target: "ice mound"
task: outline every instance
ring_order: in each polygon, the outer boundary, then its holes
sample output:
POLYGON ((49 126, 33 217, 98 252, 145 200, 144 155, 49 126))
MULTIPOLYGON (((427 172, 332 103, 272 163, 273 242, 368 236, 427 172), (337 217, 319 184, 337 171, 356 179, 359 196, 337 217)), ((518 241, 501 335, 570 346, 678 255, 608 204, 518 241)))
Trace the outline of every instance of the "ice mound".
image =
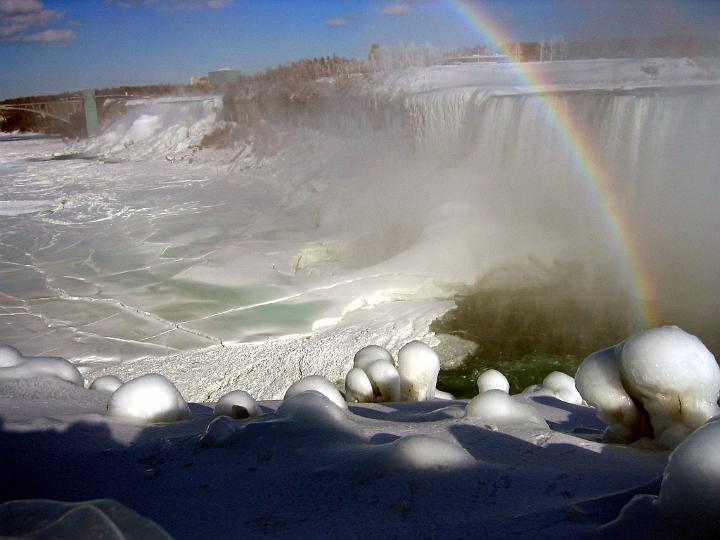
POLYGON ((338 406, 336 402, 330 399, 324 394, 314 390, 306 390, 285 399, 277 410, 274 418, 267 422, 273 422, 280 420, 287 422, 285 426, 291 431, 306 433, 312 432, 320 434, 324 437, 343 432, 350 433, 354 432, 349 418, 346 403, 342 402, 345 408, 338 406))
POLYGON ((239 419, 255 417, 259 415, 261 411, 255 399, 249 393, 240 390, 236 390, 225 394, 219 399, 214 408, 213 412, 214 416, 224 416, 239 419))
POLYGON ((113 393, 108 404, 108 415, 134 421, 147 423, 172 422, 182 420, 189 416, 189 408, 182 396, 173 384, 162 375, 153 373, 144 375, 123 384, 113 393))
POLYGON ((554 371, 547 375, 540 386, 538 393, 552 396, 565 402, 577 405, 582 405, 584 400, 576 388, 574 378, 564 373, 558 371, 554 371))
POLYGON ((123 384, 121 379, 116 376, 112 375, 106 375, 98 378, 94 380, 90 386, 90 390, 99 390, 109 392, 114 392, 123 384))
POLYGON ((682 524, 690 524, 694 531, 707 533, 720 531, 720 497, 718 491, 720 484, 720 421, 716 420, 708 423, 699 428, 677 447, 671 454, 665 471, 658 501, 661 512, 669 521, 682 524))
POLYGON ((580 367, 576 376, 576 386, 585 400, 598 409, 598 415, 609 423, 608 435, 627 442, 643 437, 655 438, 660 447, 674 447, 698 427, 720 412, 717 402, 720 391, 720 369, 714 357, 698 338, 675 326, 650 329, 634 335, 616 347, 595 353, 586 359, 580 367))
POLYGON ((368 366, 365 370, 372 386, 375 396, 382 398, 382 402, 395 402, 401 400, 401 384, 399 372, 392 362, 385 360, 377 360, 368 366))
POLYGON ((720 500, 717 489, 720 482, 720 421, 714 420, 700 427, 676 447, 670 456, 665 469, 659 495, 636 495, 625 505, 617 518, 600 528, 600 538, 636 537, 645 539, 666 538, 684 538, 703 539, 717 538, 717 533, 720 529, 720 500))
POLYGON ((284 398, 286 400, 303 392, 314 391, 323 395, 333 403, 342 409, 347 409, 347 405, 344 399, 336 387, 327 379, 321 376, 315 375, 305 377, 294 383, 287 389, 284 398))
POLYGON ((22 379, 40 377, 44 376, 57 378, 79 386, 84 386, 84 378, 74 365, 65 359, 58 357, 23 357, 16 349, 5 345, 0 350, 0 369, 0 380, 7 379, 22 379))
POLYGON ((361 368, 355 367, 348 372, 345 381, 345 388, 346 400, 351 403, 370 403, 374 402, 374 396, 373 387, 370 380, 365 372, 361 368))
POLYGON ((427 345, 419 341, 411 341, 402 347, 398 353, 398 370, 401 386, 401 397, 403 401, 424 401, 434 398, 437 380, 440 368, 440 362, 436 353, 427 345))
POLYGON ((383 459, 391 468, 407 468, 428 470, 465 468, 475 465, 475 459, 462 447, 452 442, 438 437, 423 435, 410 435, 388 444, 382 449, 383 459))
POLYGON ((359 368, 364 370, 377 360, 386 360, 392 364, 394 364, 393 358, 389 351, 383 347, 376 345, 369 345, 359 350, 355 355, 353 363, 354 367, 359 368))
POLYGON ((502 373, 494 369, 490 369, 483 372, 478 378, 477 383, 480 395, 481 393, 491 390, 500 390, 506 393, 509 393, 510 387, 508 380, 502 373))
POLYGON ((207 428, 200 440, 201 445, 209 447, 217 447, 222 446, 230 442, 238 430, 233 420, 228 416, 221 415, 215 418, 209 423, 207 428))
POLYGON ((51 538, 57 540, 74 540, 78 538, 94 538, 106 540, 172 540, 171 536, 155 523, 114 500, 97 500, 82 502, 67 502, 37 499, 31 500, 14 500, 0 505, 0 536, 4 538, 51 538))
POLYGON ((14 366, 22 362, 22 356, 20 352, 12 346, 6 345, 0 345, 0 368, 2 368, 14 366))
POLYGON ((456 398, 453 394, 439 390, 435 389, 435 396, 434 394, 435 399, 446 400, 453 400, 456 398))
POLYGON ((466 407, 465 414, 467 418, 480 419, 485 425, 500 426, 531 423, 547 429, 547 423, 531 405, 517 402, 508 394, 501 390, 493 389, 482 393, 471 400, 466 407))

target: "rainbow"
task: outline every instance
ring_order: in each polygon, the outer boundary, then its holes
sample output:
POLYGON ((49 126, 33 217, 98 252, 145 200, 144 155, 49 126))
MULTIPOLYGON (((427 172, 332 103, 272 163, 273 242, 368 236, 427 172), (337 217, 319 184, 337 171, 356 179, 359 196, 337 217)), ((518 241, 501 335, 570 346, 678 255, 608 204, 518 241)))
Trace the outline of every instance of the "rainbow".
MULTIPOLYGON (((560 104, 558 98, 545 90, 547 86, 538 74, 533 72, 531 63, 512 61, 511 65, 516 73, 543 101, 548 118, 558 131, 586 185, 593 200, 604 217, 622 253, 630 283, 634 287, 637 300, 637 312, 644 326, 656 326, 660 320, 660 315, 653 303, 652 281, 640 258, 627 221, 622 214, 616 198, 612 192, 610 178, 601 168, 593 156, 590 144, 586 136, 560 104)), ((511 58, 516 56, 505 47, 513 40, 505 28, 481 9, 479 5, 469 0, 446 0, 451 9, 483 39, 489 41, 501 53, 511 58)))

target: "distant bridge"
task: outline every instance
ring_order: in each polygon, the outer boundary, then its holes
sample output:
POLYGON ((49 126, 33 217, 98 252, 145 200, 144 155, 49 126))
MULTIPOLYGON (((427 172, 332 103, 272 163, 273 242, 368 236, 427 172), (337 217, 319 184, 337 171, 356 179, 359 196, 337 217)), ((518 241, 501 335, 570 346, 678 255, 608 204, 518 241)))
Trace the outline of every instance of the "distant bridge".
MULTIPOLYGON (((98 134, 98 125, 97 104, 98 100, 110 99, 128 101, 149 99, 143 96, 115 95, 96 95, 93 89, 83 91, 83 97, 65 99, 48 102, 43 102, 8 104, 0 104, 0 110, 29 112, 53 119, 57 121, 72 126, 72 116, 84 111, 87 136, 92 138, 98 134)), ((216 97, 184 97, 179 99, 157 102, 157 104, 169 104, 196 101, 207 101, 216 97)))

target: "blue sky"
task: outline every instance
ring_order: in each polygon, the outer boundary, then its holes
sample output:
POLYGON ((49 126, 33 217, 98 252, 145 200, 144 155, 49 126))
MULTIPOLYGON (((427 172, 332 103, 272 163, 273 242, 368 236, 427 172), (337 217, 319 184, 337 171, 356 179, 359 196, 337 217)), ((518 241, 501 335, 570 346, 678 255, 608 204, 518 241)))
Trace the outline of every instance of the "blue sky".
MULTIPOLYGON (((439 47, 471 46, 484 41, 451 7, 448 0, 75 0, 0 0, 0 99, 35 94, 48 94, 85 88, 156 83, 183 83, 214 68, 231 67, 250 73, 300 58, 338 54, 351 57, 365 57, 372 41, 387 45, 430 43, 439 47)), ((687 0, 675 2, 664 0, 476 0, 488 14, 502 22, 514 38, 533 40, 563 36, 567 39, 691 31, 720 37, 720 0, 687 0)))

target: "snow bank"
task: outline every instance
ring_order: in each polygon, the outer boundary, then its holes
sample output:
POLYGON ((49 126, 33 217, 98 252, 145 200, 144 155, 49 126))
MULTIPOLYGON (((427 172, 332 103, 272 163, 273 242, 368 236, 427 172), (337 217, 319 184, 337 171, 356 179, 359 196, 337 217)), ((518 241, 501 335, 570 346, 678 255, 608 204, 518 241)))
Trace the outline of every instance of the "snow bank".
POLYGON ((187 418, 190 413, 188 406, 182 396, 171 382, 163 376, 158 374, 146 374, 125 383, 114 392, 108 403, 108 415, 132 421, 136 421, 144 423, 155 423, 174 422, 187 418))
POLYGON ((472 467, 476 463, 474 458, 463 448, 457 444, 441 438, 427 435, 410 435, 388 444, 381 451, 381 458, 391 468, 407 469, 438 470, 472 467))
POLYGON ((576 378, 577 389, 586 401, 597 408, 601 417, 609 422, 609 436, 629 442, 641 437, 652 437, 660 447, 672 448, 710 418, 720 413, 717 402, 720 391, 720 369, 714 357, 698 338, 674 326, 646 330, 631 337, 616 347, 593 354, 580 365, 576 378))
POLYGON ((0 380, 21 379, 41 377, 45 376, 54 377, 82 387, 84 383, 84 378, 74 365, 65 359, 58 357, 24 357, 17 349, 3 344, 0 348, 0 380))
POLYGON ((249 393, 240 390, 236 390, 228 393, 222 396, 215 405, 213 413, 216 416, 226 416, 238 419, 255 417, 259 415, 261 411, 255 399, 249 393))
POLYGON ((495 426, 504 426, 520 424, 535 424, 544 428, 548 428, 547 423, 531 405, 518 402, 502 390, 493 389, 484 392, 474 398, 467 404, 465 414, 467 418, 477 419, 485 424, 495 426))

